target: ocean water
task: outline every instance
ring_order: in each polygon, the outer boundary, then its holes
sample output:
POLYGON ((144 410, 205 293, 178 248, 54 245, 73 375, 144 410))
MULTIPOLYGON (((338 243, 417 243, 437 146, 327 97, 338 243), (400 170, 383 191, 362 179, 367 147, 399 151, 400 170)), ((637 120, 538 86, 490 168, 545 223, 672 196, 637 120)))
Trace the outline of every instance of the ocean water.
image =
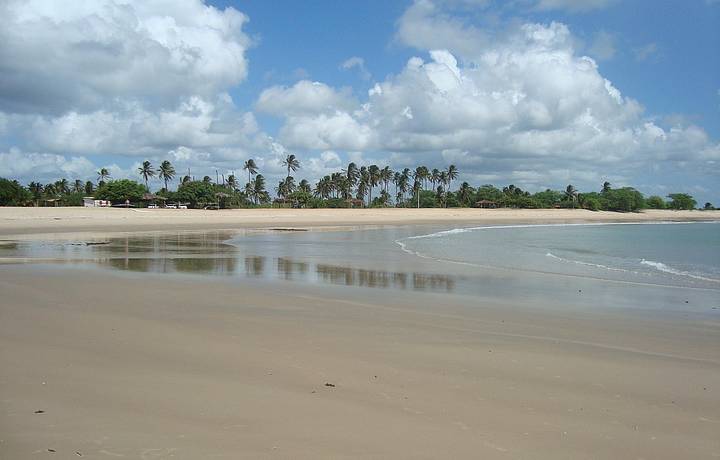
POLYGON ((412 226, 357 229, 352 231, 284 232, 185 232, 130 235, 99 240, 0 242, 0 262, 42 264, 63 269, 73 267, 121 271, 132 277, 142 273, 159 273, 174 276, 202 276, 221 277, 231 282, 292 283, 305 285, 397 291, 397 295, 411 291, 468 296, 470 305, 481 305, 486 302, 522 305, 564 305, 570 308, 622 307, 680 311, 720 311, 720 223, 668 223, 664 224, 515 225, 454 228, 435 226, 412 226))
POLYGON ((596 224, 566 224, 487 226, 451 229, 397 239, 396 244, 408 254, 442 263, 469 267, 488 268, 524 272, 532 272, 656 285, 720 289, 720 223, 596 224))

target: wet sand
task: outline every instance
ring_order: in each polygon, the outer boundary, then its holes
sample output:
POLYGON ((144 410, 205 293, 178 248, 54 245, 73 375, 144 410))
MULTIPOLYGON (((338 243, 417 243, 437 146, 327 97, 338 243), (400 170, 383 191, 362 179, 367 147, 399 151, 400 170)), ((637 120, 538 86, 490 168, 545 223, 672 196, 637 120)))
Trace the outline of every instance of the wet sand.
MULTIPOLYGON (((552 306, 492 303, 477 297, 350 287, 323 288, 298 284, 244 281, 7 265, 0 268, 0 458, 206 458, 499 458, 595 459, 640 458, 666 459, 713 458, 720 455, 720 311, 663 314, 629 306, 618 312, 589 308, 557 310, 552 306)), ((620 301, 608 293, 595 299, 598 305, 620 301)))
POLYGON ((683 221, 720 220, 720 211, 687 211, 649 210, 639 213, 594 212, 585 210, 557 209, 524 210, 512 209, 315 209, 249 209, 212 211, 198 210, 97 208, 0 208, 0 237, 5 239, 50 238, 71 234, 81 234, 87 237, 129 232, 196 230, 232 230, 252 228, 310 228, 315 229, 374 225, 463 224, 603 222, 683 221))

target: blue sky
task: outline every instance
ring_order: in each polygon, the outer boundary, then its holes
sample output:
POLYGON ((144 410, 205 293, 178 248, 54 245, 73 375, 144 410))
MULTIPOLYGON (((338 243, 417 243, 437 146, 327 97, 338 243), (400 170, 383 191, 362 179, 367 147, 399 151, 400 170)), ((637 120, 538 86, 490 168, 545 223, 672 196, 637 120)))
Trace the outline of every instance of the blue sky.
POLYGON ((314 180, 352 162, 388 164, 397 169, 423 163, 435 168, 457 163, 463 181, 501 185, 512 183, 534 191, 574 183, 581 191, 597 189, 605 179, 617 185, 634 185, 648 195, 687 191, 702 201, 720 202, 720 2, 701 0, 680 1, 544 0, 446 0, 337 2, 323 1, 181 1, 97 0, 61 6, 50 0, 10 1, 1 4, 0 77, 0 175, 21 180, 90 179, 100 167, 109 167, 115 177, 137 177, 136 168, 145 158, 157 163, 165 159, 197 176, 236 172, 247 158, 255 158, 272 184, 282 176, 281 157, 292 151, 304 165, 298 176, 314 180))

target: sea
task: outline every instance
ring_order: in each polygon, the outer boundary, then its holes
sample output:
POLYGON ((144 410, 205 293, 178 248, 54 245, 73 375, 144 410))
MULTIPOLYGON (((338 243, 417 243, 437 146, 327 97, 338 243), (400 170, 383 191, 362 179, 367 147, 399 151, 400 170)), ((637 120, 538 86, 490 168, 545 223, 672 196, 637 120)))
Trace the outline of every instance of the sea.
POLYGON ((504 225, 457 228, 406 237, 395 241, 408 254, 449 264, 602 279, 624 282, 716 289, 720 288, 720 223, 697 223, 660 222, 654 223, 560 224, 504 225))
POLYGON ((563 305, 569 308, 627 308, 720 314, 720 222, 661 222, 657 223, 614 223, 451 226, 393 226, 325 231, 303 231, 299 229, 229 232, 182 232, 127 235, 98 240, 46 241, 0 241, 0 263, 38 264, 46 267, 114 270, 128 276, 154 273, 175 276, 202 276, 240 283, 266 283, 273 286, 322 287, 339 290, 338 295, 343 297, 343 289, 370 289, 400 296, 414 292, 466 296, 470 305, 501 303, 517 305, 563 305))

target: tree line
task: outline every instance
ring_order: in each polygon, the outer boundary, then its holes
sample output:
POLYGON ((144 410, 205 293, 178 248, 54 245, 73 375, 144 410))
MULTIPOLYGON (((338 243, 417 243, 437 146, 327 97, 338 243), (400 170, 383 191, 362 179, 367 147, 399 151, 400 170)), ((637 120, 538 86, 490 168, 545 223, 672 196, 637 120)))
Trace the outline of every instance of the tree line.
MULTIPOLYGON (((304 179, 297 182, 292 174, 301 169, 300 160, 291 153, 281 161, 287 172, 274 189, 276 198, 272 199, 266 180, 253 158, 245 161, 242 168, 247 174, 247 182, 241 188, 239 179, 233 173, 227 177, 216 174, 215 182, 209 175, 197 180, 189 174, 179 178, 177 190, 169 190, 169 184, 178 176, 174 167, 167 159, 156 168, 147 159, 137 170, 144 184, 128 179, 113 180, 109 171, 104 167, 97 172, 97 182, 75 180, 72 184, 65 178, 46 184, 31 182, 24 186, 15 181, 0 178, 0 206, 35 206, 51 204, 69 206, 82 205, 83 195, 123 204, 126 200, 135 203, 162 201, 185 203, 193 207, 201 207, 214 204, 221 207, 251 207, 277 205, 306 207, 446 207, 576 208, 630 212, 647 208, 662 209, 696 209, 698 204, 690 194, 672 193, 665 199, 656 195, 647 197, 632 187, 614 188, 606 181, 598 191, 581 192, 570 184, 563 190, 547 189, 541 192, 531 193, 511 184, 502 188, 487 184, 475 188, 465 181, 452 188, 460 172, 454 164, 440 170, 421 166, 394 171, 389 166, 361 165, 351 162, 344 168, 321 178, 314 184, 304 179), (164 186, 155 194, 150 193, 149 181, 155 178, 161 180, 164 186)), ((703 209, 714 209, 711 203, 705 203, 703 209)))

